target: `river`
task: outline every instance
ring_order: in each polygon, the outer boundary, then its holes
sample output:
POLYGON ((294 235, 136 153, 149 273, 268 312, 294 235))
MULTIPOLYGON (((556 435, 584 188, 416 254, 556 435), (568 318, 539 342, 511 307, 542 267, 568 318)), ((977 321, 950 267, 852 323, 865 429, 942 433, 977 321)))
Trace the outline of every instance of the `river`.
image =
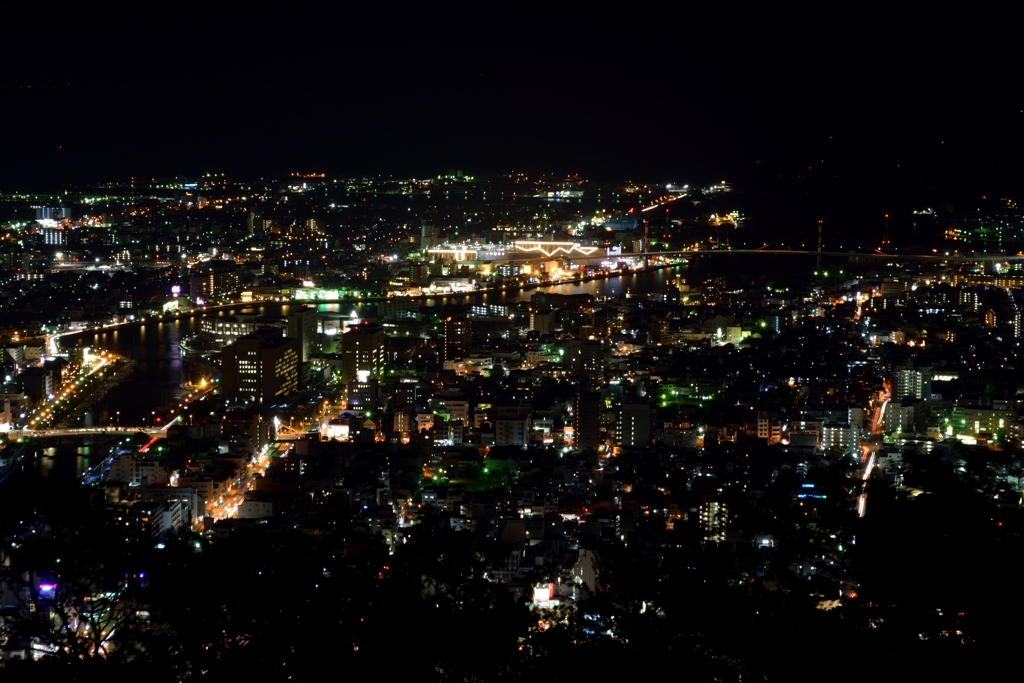
MULTIPOLYGON (((143 426, 151 424, 154 412, 172 400, 184 382, 194 378, 187 375, 188 370, 182 362, 179 344, 182 337, 198 332, 201 316, 121 326, 113 329, 67 336, 60 339, 63 348, 79 344, 112 351, 135 360, 137 364, 129 380, 116 386, 92 407, 86 417, 86 425, 97 426, 119 423, 124 426, 143 426)), ((514 302, 539 291, 563 294, 584 294, 618 297, 628 294, 640 294, 664 290, 666 280, 678 277, 685 272, 685 265, 588 281, 526 290, 511 290, 422 300, 425 307, 485 302, 496 303, 514 302)), ((205 315, 227 316, 237 314, 255 314, 271 317, 288 316, 290 305, 285 303, 262 303, 257 305, 245 304, 205 315)), ((353 311, 361 313, 364 307, 360 302, 318 305, 318 310, 348 315, 353 311)))

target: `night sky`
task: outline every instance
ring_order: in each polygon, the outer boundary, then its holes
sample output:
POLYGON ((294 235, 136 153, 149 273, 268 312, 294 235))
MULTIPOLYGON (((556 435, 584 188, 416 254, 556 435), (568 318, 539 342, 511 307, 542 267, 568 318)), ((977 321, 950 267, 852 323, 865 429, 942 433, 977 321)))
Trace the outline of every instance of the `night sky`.
POLYGON ((25 20, 8 36, 10 57, 0 79, 0 189, 46 189, 75 184, 222 171, 238 178, 279 177, 292 171, 350 174, 436 175, 452 169, 478 174, 515 170, 580 173, 598 179, 693 183, 721 179, 773 188, 770 182, 809 181, 832 192, 895 195, 951 192, 1015 194, 1022 179, 1020 60, 1005 19, 950 13, 900 17, 855 8, 817 16, 790 10, 747 14, 737 10, 715 16, 624 7, 604 14, 591 10, 554 15, 542 7, 516 6, 503 11, 404 14, 398 7, 379 13, 272 15, 257 18, 199 13, 156 19, 66 17, 52 31, 25 20))

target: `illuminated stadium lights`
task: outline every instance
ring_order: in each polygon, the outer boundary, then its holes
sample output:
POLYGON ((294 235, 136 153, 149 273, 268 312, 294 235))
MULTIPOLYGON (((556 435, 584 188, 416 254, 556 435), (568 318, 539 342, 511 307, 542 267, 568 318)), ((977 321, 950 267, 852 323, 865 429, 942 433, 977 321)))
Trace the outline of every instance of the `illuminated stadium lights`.
POLYGON ((599 249, 595 246, 582 246, 578 243, 570 242, 526 241, 515 241, 513 244, 514 248, 523 252, 542 252, 546 257, 551 257, 561 252, 567 255, 577 254, 578 255, 589 256, 599 249))

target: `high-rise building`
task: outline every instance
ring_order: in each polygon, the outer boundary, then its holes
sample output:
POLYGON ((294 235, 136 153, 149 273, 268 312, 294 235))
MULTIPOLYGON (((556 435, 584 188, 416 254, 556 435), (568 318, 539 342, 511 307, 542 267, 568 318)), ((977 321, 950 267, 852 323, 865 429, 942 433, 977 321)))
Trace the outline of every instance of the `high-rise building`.
POLYGON ((608 357, 610 353, 608 348, 602 342, 587 340, 581 345, 578 371, 579 375, 580 385, 585 391, 594 391, 599 389, 604 382, 604 378, 608 357))
POLYGON ((342 341, 342 381, 346 383, 359 377, 359 372, 365 372, 367 377, 372 376, 380 376, 383 371, 385 359, 384 353, 385 341, 385 334, 382 327, 365 322, 363 324, 351 326, 341 335, 342 341))
POLYGON ((431 276, 429 264, 425 263, 412 263, 409 267, 409 282, 414 285, 427 285, 431 276))
POLYGON ((43 220, 60 220, 70 218, 69 210, 65 207, 33 206, 36 221, 43 220))
POLYGON ((510 417, 496 419, 494 423, 495 429, 495 443, 499 446, 526 446, 528 438, 528 417, 510 417))
POLYGON ((824 423, 822 431, 822 446, 826 451, 832 448, 836 448, 846 451, 852 450, 856 448, 858 439, 858 428, 855 422, 849 423, 824 423))
POLYGON ((600 394, 592 392, 578 392, 575 398, 573 416, 573 426, 576 451, 598 450, 601 444, 600 435, 600 407, 601 401, 600 394))
POLYGON ((958 291, 958 303, 961 308, 973 312, 977 312, 979 309, 981 301, 977 291, 962 286, 958 291))
POLYGON ((912 367, 904 367, 896 370, 894 376, 892 401, 897 403, 908 397, 926 400, 930 399, 931 391, 932 372, 930 368, 916 369, 912 367))
POLYGON ((721 304, 727 290, 727 281, 725 277, 720 276, 718 277, 711 277, 704 280, 702 289, 704 298, 704 303, 711 305, 721 304))
POLYGON ((914 429, 915 413, 915 407, 910 402, 904 403, 890 401, 886 406, 884 417, 884 429, 887 434, 913 433, 914 429))
POLYGON ((312 357, 317 330, 318 317, 315 309, 303 307, 288 316, 287 331, 288 336, 297 340, 300 351, 300 362, 308 363, 312 357))
POLYGON ((416 300, 405 297, 393 297, 378 305, 378 313, 383 320, 405 320, 410 319, 415 320, 419 318, 420 314, 420 305, 416 300))
POLYGON ((720 543, 725 541, 728 519, 728 511, 727 506, 724 502, 708 500, 701 503, 699 508, 701 529, 704 535, 704 541, 720 543))
POLYGON ((470 353, 472 329, 471 320, 449 317, 444 320, 444 336, 443 361, 452 361, 464 359, 470 353))
POLYGON ((650 340, 652 344, 657 344, 666 343, 668 339, 670 327, 670 320, 656 317, 652 320, 650 334, 650 340))
POLYGON ((757 435, 759 439, 766 439, 770 445, 781 442, 783 432, 783 424, 781 420, 767 413, 758 412, 757 421, 757 435))
POLYGON ((604 375, 610 350, 601 341, 593 340, 581 340, 573 339, 565 342, 562 348, 564 353, 562 361, 566 369, 577 375, 581 389, 585 391, 593 391, 599 389, 604 381, 604 375))
POLYGON ((238 292, 241 282, 240 275, 234 263, 230 261, 212 261, 196 267, 190 278, 190 296, 194 302, 198 298, 209 300, 230 296, 238 292))
POLYGON ((535 311, 530 314, 530 329, 541 334, 549 334, 554 330, 555 314, 550 308, 542 311, 535 311))
POLYGON ((256 212, 249 211, 247 218, 248 230, 250 234, 264 235, 271 233, 272 221, 256 212))
POLYGON ((420 244, 420 248, 425 250, 435 245, 437 237, 437 230, 435 226, 424 221, 421 226, 420 244))
POLYGON ((378 380, 368 378, 363 380, 358 378, 351 379, 347 384, 347 393, 348 407, 352 409, 357 409, 375 408, 378 403, 379 387, 378 380))
POLYGON ((44 243, 49 246, 60 246, 65 244, 65 232, 63 228, 58 226, 59 227, 49 227, 43 228, 44 243))
POLYGON ((616 440, 621 447, 644 447, 649 445, 651 440, 653 418, 651 405, 647 403, 628 403, 620 406, 616 429, 616 440))
POLYGON ((883 298, 891 299, 905 298, 910 289, 910 282, 906 279, 895 277, 887 277, 880 283, 879 288, 880 293, 883 298))
POLYGON ((316 339, 316 309, 304 306, 288 316, 288 336, 297 341, 299 346, 299 383, 303 386, 309 386, 309 363, 313 355, 313 346, 316 339))
POLYGON ((297 340, 281 336, 281 330, 268 328, 238 338, 235 343, 222 349, 222 389, 226 398, 253 401, 258 403, 271 404, 297 390, 299 382, 299 352, 297 340))
POLYGON ((397 384, 391 385, 390 401, 395 408, 402 409, 415 408, 417 396, 417 382, 406 381, 397 384))

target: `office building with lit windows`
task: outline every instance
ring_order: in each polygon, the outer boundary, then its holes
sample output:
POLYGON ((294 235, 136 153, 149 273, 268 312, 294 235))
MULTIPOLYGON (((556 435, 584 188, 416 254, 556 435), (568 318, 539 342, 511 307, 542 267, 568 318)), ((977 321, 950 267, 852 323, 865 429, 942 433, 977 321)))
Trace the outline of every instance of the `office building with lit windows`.
POLYGON ((317 332, 318 318, 316 309, 303 307, 288 315, 287 328, 287 336, 297 340, 301 351, 301 363, 308 363, 313 355, 317 332))
POLYGON ((281 336, 281 329, 260 329, 240 338, 233 344, 222 349, 222 388, 225 398, 237 400, 250 400, 257 403, 272 404, 298 389, 300 364, 298 342, 293 338, 281 336))
POLYGON ((905 398, 913 398, 926 400, 930 399, 931 393, 932 372, 930 368, 916 369, 912 367, 904 367, 896 370, 894 374, 894 382, 892 400, 897 403, 905 398))
POLYGON ((620 406, 616 427, 616 437, 618 444, 623 447, 645 447, 649 445, 652 437, 653 417, 653 409, 649 403, 629 403, 620 406))
POLYGON ((471 320, 449 317, 444 320, 443 361, 454 361, 464 359, 470 352, 472 331, 471 320))
POLYGON ((61 246, 65 244, 65 232, 63 227, 47 227, 42 230, 45 245, 50 246, 61 246))
POLYGON ((601 445, 600 430, 600 421, 601 399, 600 394, 595 392, 578 392, 575 398, 573 410, 573 425, 575 441, 575 447, 576 451, 598 450, 601 445))
POLYGON ((365 372, 367 377, 378 377, 382 374, 385 360, 384 351, 386 337, 382 327, 364 322, 363 324, 351 326, 341 335, 342 347, 342 372, 343 380, 346 384, 351 381, 360 377, 360 372, 365 372))
POLYGON ((317 336, 318 318, 316 309, 303 307, 288 316, 287 325, 287 336, 296 339, 299 351, 300 371, 300 385, 304 387, 308 385, 310 380, 310 362, 314 353, 317 336))
POLYGON ((202 264, 196 267, 190 277, 190 297, 194 301, 200 298, 209 301, 237 295, 241 283, 240 274, 234 262, 224 261, 216 261, 202 264))
POLYGON ((714 500, 706 500, 701 503, 699 508, 700 522, 704 542, 723 543, 726 538, 728 519, 728 509, 726 503, 714 500))

